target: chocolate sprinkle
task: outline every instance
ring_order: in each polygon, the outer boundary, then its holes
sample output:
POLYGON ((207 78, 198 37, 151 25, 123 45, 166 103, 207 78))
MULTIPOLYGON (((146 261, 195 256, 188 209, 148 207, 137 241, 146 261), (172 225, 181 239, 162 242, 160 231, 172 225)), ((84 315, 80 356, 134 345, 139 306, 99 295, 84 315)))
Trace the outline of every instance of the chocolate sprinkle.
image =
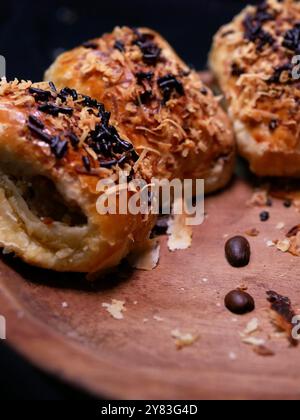
POLYGON ((45 127, 42 121, 41 121, 36 117, 32 115, 30 115, 28 120, 30 124, 36 126, 37 128, 44 129, 45 127))
POLYGON ((258 51, 262 51, 265 45, 273 45, 275 41, 271 35, 263 29, 263 23, 274 19, 274 16, 268 12, 268 5, 266 1, 256 8, 256 12, 254 15, 248 14, 244 20, 243 23, 245 30, 245 38, 252 42, 256 43, 258 51))
POLYGON ((52 95, 50 91, 46 91, 38 88, 30 87, 29 89, 29 93, 35 96, 36 101, 40 101, 43 102, 48 101, 51 97, 52 95))
POLYGON ((288 81, 291 82, 292 80, 292 73, 293 67, 292 63, 286 63, 282 65, 275 68, 274 71, 273 75, 269 78, 267 82, 270 83, 281 83, 281 79, 282 73, 287 72, 288 76, 288 81))
POLYGON ((84 42, 82 45, 82 47, 89 49, 98 49, 98 44, 96 42, 90 41, 86 41, 88 42, 84 42))
POLYGON ((179 96, 183 96, 184 94, 184 89, 182 83, 176 79, 176 77, 171 74, 170 74, 163 77, 159 78, 157 83, 163 95, 163 99, 164 103, 168 102, 171 98, 173 92, 176 92, 179 96))
POLYGON ((75 89, 71 89, 67 87, 65 87, 65 88, 61 90, 59 95, 58 96, 65 101, 68 96, 71 96, 74 101, 76 101, 78 99, 78 95, 75 89))
POLYGON ((298 22, 294 27, 293 29, 289 30, 285 33, 284 38, 282 45, 288 49, 298 54, 300 53, 300 23, 298 22))
POLYGON ((107 168, 109 169, 110 168, 118 164, 118 160, 114 159, 113 160, 107 161, 100 161, 100 167, 107 168))
POLYGON ((233 76, 237 76, 237 77, 241 76, 244 72, 244 71, 238 64, 234 62, 232 65, 231 71, 231 75, 233 76))
POLYGON ((52 138, 50 146, 52 151, 56 157, 58 159, 62 159, 66 154, 68 150, 68 141, 64 140, 62 142, 59 136, 57 136, 52 138))
POLYGON ((269 127, 271 131, 275 131, 278 127, 279 123, 277 119, 274 119, 270 121, 269 126, 269 127))
POLYGON ((61 107, 51 103, 47 103, 40 106, 38 107, 39 111, 46 113, 50 115, 57 116, 59 115, 59 113, 70 116, 73 115, 73 109, 69 107, 61 107))
POLYGON ((265 222, 269 220, 270 216, 269 212, 265 211, 264 211, 260 213, 260 218, 261 222, 265 222))
POLYGON ((51 136, 46 133, 41 129, 37 127, 37 126, 30 123, 28 123, 28 127, 30 131, 34 134, 41 140, 49 144, 51 143, 51 136))
POLYGON ((71 132, 67 132, 69 133, 66 133, 66 135, 70 140, 72 147, 76 149, 78 146, 80 142, 79 138, 78 137, 75 133, 71 132))
POLYGON ((85 168, 89 173, 91 170, 91 164, 90 160, 88 156, 84 156, 83 158, 82 156, 82 161, 85 168))
POLYGON ((135 74, 138 82, 138 84, 143 84, 144 81, 151 81, 153 79, 154 75, 154 73, 152 72, 139 72, 135 74))
POLYGON ((151 34, 141 34, 137 29, 133 29, 134 32, 137 36, 137 40, 134 41, 134 44, 138 46, 142 52, 144 62, 148 65, 156 65, 160 57, 162 51, 154 41, 153 42, 154 36, 151 34))
POLYGON ((125 46, 123 42, 119 40, 117 40, 114 45, 114 48, 123 53, 124 51, 125 53, 125 46))
MULTIPOLYGON (((82 96, 82 99, 78 103, 89 108, 92 113, 97 109, 101 123, 97 124, 94 130, 90 132, 85 142, 93 151, 97 154, 100 166, 106 168, 111 168, 116 165, 121 165, 127 162, 139 160, 139 156, 134 149, 132 144, 121 138, 116 128, 110 124, 111 114, 105 110, 104 105, 96 100, 88 96, 82 96)), ((56 135, 52 136, 45 132, 45 124, 33 115, 29 115, 27 125, 28 129, 37 137, 41 140, 50 145, 51 150, 57 159, 63 159, 68 152, 69 142, 75 150, 80 145, 80 139, 72 130, 64 132, 63 135, 56 135)), ((36 88, 30 88, 31 93, 39 99, 47 102, 38 106, 39 111, 56 117, 62 114, 72 116, 74 111, 73 107, 60 106, 56 104, 56 97, 66 102, 70 96, 74 101, 80 98, 76 90, 67 87, 58 92, 52 83, 49 88, 57 94, 52 96, 51 92, 46 91, 36 88), (49 102, 50 98, 53 101, 49 102)), ((91 162, 89 156, 83 156, 82 161, 85 169, 91 171, 91 162)))
POLYGON ((57 92, 57 90, 55 85, 51 80, 49 83, 50 88, 53 92, 57 92))
POLYGON ((84 95, 82 95, 83 99, 82 104, 85 106, 93 108, 99 108, 99 106, 104 105, 100 104, 97 100, 91 98, 91 97, 84 95))
POLYGON ((203 87, 200 89, 200 93, 204 95, 205 97, 208 93, 208 89, 204 87, 203 87))
POLYGON ((153 98, 153 95, 151 90, 146 90, 140 94, 139 97, 141 103, 144 104, 149 104, 153 98))

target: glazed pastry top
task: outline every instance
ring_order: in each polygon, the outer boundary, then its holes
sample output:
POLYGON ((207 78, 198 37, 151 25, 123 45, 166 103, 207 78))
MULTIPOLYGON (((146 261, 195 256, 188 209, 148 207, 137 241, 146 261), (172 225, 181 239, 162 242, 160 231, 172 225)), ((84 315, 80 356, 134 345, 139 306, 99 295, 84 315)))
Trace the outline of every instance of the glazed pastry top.
POLYGON ((82 46, 60 56, 46 74, 48 80, 53 79, 60 86, 70 86, 102 101, 111 112, 114 123, 123 129, 134 144, 138 153, 145 151, 157 156, 152 162, 152 171, 157 175, 168 178, 175 177, 186 177, 195 171, 201 174, 212 167, 220 157, 232 154, 234 149, 231 127, 227 117, 209 89, 203 85, 198 73, 187 67, 163 38, 150 29, 133 29, 125 27, 115 29, 112 33, 84 44, 82 46))
POLYGON ((28 156, 57 171, 62 167, 75 175, 101 178, 106 177, 118 167, 129 169, 138 160, 138 156, 129 140, 120 135, 116 128, 110 123, 110 115, 105 109, 103 105, 89 97, 78 94, 75 90, 67 89, 57 90, 54 84, 45 82, 33 84, 32 82, 22 81, 7 82, 3 79, 0 84, 0 121, 10 130, 6 130, 5 135, 10 138, 6 147, 13 146, 11 142, 16 142, 24 157, 28 156))

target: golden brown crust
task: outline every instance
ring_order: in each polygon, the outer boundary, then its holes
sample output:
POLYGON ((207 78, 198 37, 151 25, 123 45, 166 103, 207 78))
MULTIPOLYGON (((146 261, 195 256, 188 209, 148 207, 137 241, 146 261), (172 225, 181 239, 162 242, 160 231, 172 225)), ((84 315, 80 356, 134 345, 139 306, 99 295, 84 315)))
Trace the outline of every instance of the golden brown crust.
POLYGON ((59 271, 69 271, 92 272, 103 270, 117 265, 137 243, 148 238, 154 220, 152 216, 147 219, 142 216, 120 215, 99 215, 95 205, 100 194, 97 190, 97 185, 100 179, 105 179, 118 173, 119 168, 129 171, 134 178, 142 178, 142 172, 133 170, 137 156, 130 142, 121 131, 117 132, 110 124, 108 116, 101 105, 72 91, 58 91, 47 83, 15 82, 7 83, 4 79, 0 84, 0 244, 8 252, 12 251, 29 263, 59 271), (51 217, 42 217, 34 211, 36 206, 32 197, 28 200, 28 196, 38 192, 33 190, 37 184, 40 196, 44 199, 38 203, 39 210, 43 207, 51 210, 51 217), (106 151, 97 149, 95 139, 101 129, 106 130, 106 145, 110 145, 106 151), (65 210, 69 219, 73 217, 73 213, 81 213, 80 221, 67 223, 59 207, 65 210), (52 203, 57 201, 57 211, 52 203))
POLYGON ((222 161, 223 171, 208 184, 208 189, 213 190, 225 185, 232 173, 235 153, 232 130, 228 119, 210 90, 204 86, 198 74, 188 68, 163 38, 150 29, 134 30, 126 27, 114 29, 114 31, 60 56, 47 72, 45 76, 47 80, 52 80, 60 87, 69 86, 98 99, 111 111, 113 120, 126 134, 132 141, 138 152, 145 150, 151 159, 150 174, 164 178, 202 178, 209 179, 215 171, 215 167, 222 161))
POLYGON ((292 75, 293 67, 292 59, 294 55, 299 54, 299 39, 300 3, 292 0, 279 1, 275 0, 269 0, 256 7, 248 7, 229 24, 221 28, 215 37, 210 57, 210 65, 227 99, 229 112, 234 124, 240 153, 249 160, 252 170, 259 175, 300 177, 300 150, 299 146, 300 134, 299 130, 300 116, 299 108, 300 94, 300 88, 299 81, 295 80, 292 75))

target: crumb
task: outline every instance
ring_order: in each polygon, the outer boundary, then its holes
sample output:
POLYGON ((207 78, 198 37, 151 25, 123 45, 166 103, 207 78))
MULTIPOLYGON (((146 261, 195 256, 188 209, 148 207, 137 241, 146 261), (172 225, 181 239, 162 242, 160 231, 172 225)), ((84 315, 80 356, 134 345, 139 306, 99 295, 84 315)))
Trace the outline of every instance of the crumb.
POLYGON ((255 191, 252 196, 247 202, 246 205, 249 207, 253 206, 254 207, 263 207, 268 205, 269 201, 268 192, 265 190, 258 190, 260 191, 255 191))
POLYGON ((154 314, 153 319, 158 322, 162 322, 165 320, 159 316, 155 315, 154 314))
POLYGON ((106 309, 109 314, 115 319, 118 320, 122 320, 124 317, 123 312, 126 311, 125 307, 125 303, 126 302, 113 299, 111 304, 105 303, 102 304, 102 307, 106 309))
POLYGON ((281 222, 277 224, 276 227, 277 230, 283 230, 285 227, 286 226, 285 223, 281 222))
POLYGON ((178 350, 180 350, 185 347, 193 345, 198 339, 198 336, 196 336, 190 333, 183 333, 178 330, 173 330, 171 333, 172 339, 173 337, 176 341, 176 346, 178 350))
POLYGON ((284 253, 288 252, 290 248, 290 246, 291 244, 289 239, 286 239, 278 241, 276 245, 277 249, 283 252, 284 253))
POLYGON ((259 327, 259 322, 257 318, 253 318, 247 325, 245 329, 241 335, 242 337, 248 336, 258 331, 259 327))
POLYGON ((261 338, 253 337, 243 337, 242 340, 243 343, 257 347, 266 345, 265 344, 265 340, 261 338))
POLYGON ((251 237, 255 237, 259 236, 260 233, 258 229, 254 228, 250 229, 245 232, 246 235, 251 237))
POLYGON ((238 360, 237 359, 237 357, 236 353, 232 352, 230 352, 228 356, 229 356, 229 360, 234 361, 238 360))
POLYGON ((137 250, 131 254, 128 258, 128 260, 131 266, 136 269, 141 270, 147 271, 151 271, 156 268, 159 262, 160 256, 160 245, 158 239, 153 239, 146 242, 137 250))
POLYGON ((247 291, 248 290, 248 286, 244 284, 242 284, 238 286, 237 289, 238 290, 243 291, 247 291))
POLYGON ((183 215, 175 215, 173 219, 172 217, 169 222, 168 234, 169 236, 168 243, 168 247, 170 251, 183 250, 190 248, 192 241, 192 228, 185 224, 186 217, 183 215))
POLYGON ((207 278, 203 278, 202 280, 205 284, 206 282, 207 284, 208 280, 207 278))
POLYGON ((62 308, 68 308, 69 306, 67 302, 63 302, 62 304, 62 308))
POLYGON ((267 347, 263 345, 259 345, 261 346, 255 346, 253 349, 254 352, 259 355, 265 357, 270 357, 275 356, 275 354, 272 350, 267 347))
POLYGON ((267 248, 268 247, 275 247, 275 245, 276 245, 273 241, 270 240, 266 241, 267 248))

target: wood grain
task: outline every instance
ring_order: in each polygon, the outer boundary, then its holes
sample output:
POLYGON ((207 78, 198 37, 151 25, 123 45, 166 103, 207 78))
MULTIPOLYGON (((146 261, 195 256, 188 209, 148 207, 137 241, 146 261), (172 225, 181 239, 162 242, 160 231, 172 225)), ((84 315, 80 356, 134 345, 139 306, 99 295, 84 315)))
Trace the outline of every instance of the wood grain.
POLYGON ((254 316, 260 320, 263 329, 256 336, 266 337, 274 331, 268 316, 265 292, 271 289, 290 297, 295 308, 300 308, 300 259, 267 247, 265 241, 284 237, 284 232, 277 231, 276 224, 286 222, 286 231, 299 222, 299 215, 294 208, 285 209, 281 201, 275 201, 270 211, 270 220, 262 224, 259 219, 260 208, 247 208, 246 203, 253 189, 242 180, 235 180, 227 191, 206 199, 207 219, 203 225, 195 228, 192 249, 171 254, 166 247, 166 239, 162 238, 162 253, 159 267, 151 272, 132 271, 125 265, 105 279, 94 284, 87 283, 80 275, 59 274, 31 268, 12 258, 3 258, 0 262, 0 313, 7 318, 8 343, 36 365, 45 370, 100 396, 122 399, 300 399, 300 365, 299 348, 290 348, 286 339, 268 339, 268 345, 275 353, 275 357, 262 357, 255 353, 251 346, 242 343, 239 334, 254 316), (259 237, 251 238, 252 256, 250 266, 237 270, 229 266, 224 256, 224 244, 228 235, 242 234, 253 227, 260 231, 259 237), (223 301, 227 292, 242 284, 247 284, 256 302, 256 311, 246 316, 234 316, 225 309, 223 301), (192 346, 178 351, 170 332, 175 329, 200 335, 199 340, 192 346), (102 306, 103 302, 110 303, 113 298, 126 301, 125 318, 120 321, 114 320, 102 306), (68 307, 63 309, 62 302, 68 302, 68 307), (231 360, 233 352, 237 360, 231 360), (160 323, 155 316, 163 319, 160 323))

